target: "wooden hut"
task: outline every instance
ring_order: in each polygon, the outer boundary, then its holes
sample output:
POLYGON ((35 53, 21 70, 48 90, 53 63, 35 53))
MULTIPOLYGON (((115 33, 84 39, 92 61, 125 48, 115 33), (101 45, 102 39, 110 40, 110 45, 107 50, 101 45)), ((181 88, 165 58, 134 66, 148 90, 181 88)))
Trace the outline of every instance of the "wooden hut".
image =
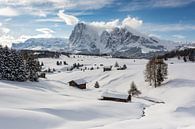
POLYGON ((83 79, 78 79, 76 80, 72 80, 68 82, 69 84, 69 86, 71 86, 81 89, 86 89, 86 84, 87 82, 83 79))
POLYGON ((127 102, 131 101, 131 95, 123 93, 121 93, 114 91, 106 91, 102 93, 100 101, 101 100, 115 101, 120 102, 127 102))
POLYGON ((104 67, 103 68, 103 72, 107 71, 111 71, 112 70, 112 66, 106 66, 104 67))

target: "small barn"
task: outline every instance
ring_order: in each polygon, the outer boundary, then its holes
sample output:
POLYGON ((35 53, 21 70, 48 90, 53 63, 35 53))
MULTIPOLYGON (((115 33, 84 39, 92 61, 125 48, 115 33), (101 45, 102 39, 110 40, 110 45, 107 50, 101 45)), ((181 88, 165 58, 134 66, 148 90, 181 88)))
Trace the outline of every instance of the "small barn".
POLYGON ((118 102, 127 102, 131 101, 131 95, 130 95, 126 93, 121 93, 114 91, 106 91, 102 93, 100 101, 101 100, 115 101, 118 102))
POLYGON ((76 80, 72 80, 68 82, 69 84, 69 86, 71 86, 81 89, 86 89, 86 82, 87 84, 86 80, 82 79, 78 79, 76 80))
POLYGON ((124 67, 121 67, 117 68, 117 70, 125 70, 125 68, 124 67))
POLYGON ((112 66, 107 66, 103 67, 103 69, 104 73, 106 71, 111 71, 112 70, 112 66))

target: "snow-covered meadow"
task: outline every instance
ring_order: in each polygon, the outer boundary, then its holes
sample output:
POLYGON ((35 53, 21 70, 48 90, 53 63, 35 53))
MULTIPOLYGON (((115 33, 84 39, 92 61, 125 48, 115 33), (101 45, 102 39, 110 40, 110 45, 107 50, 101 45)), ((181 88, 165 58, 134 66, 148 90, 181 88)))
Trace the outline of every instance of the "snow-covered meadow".
POLYGON ((0 81, 0 129, 195 129, 195 64, 190 62, 185 63, 176 59, 167 60, 169 74, 168 79, 164 82, 162 87, 154 88, 149 86, 144 80, 144 73, 146 61, 148 60, 118 59, 107 57, 83 56, 77 56, 76 54, 75 58, 71 57, 61 56, 60 59, 40 59, 40 61, 44 63, 44 68, 55 68, 57 72, 47 74, 47 79, 42 79, 38 82, 24 82, 0 81), (132 98, 132 102, 127 103, 107 101, 101 101, 99 99, 104 91, 109 90, 120 92, 125 94, 130 89, 130 85, 133 80, 142 94, 139 98, 132 98), (85 79, 87 82, 87 89, 83 90, 68 86, 68 82, 75 79, 85 79), (115 65, 116 60, 121 67, 124 64, 128 65, 126 70, 116 70, 115 68, 111 71, 103 72, 101 64, 105 66, 115 65), (84 72, 80 70, 67 71, 65 70, 74 63, 84 64, 84 67, 90 68, 93 66, 95 70, 87 70, 84 72), (66 66, 64 65, 58 66, 56 65, 56 61, 65 61, 70 65, 66 66), (155 103, 145 100, 150 99, 165 102, 163 103, 155 103), (100 84, 100 88, 94 88, 94 85, 97 80, 100 84), (145 116, 142 116, 144 111, 145 116), (99 69, 96 69, 98 65, 99 69))

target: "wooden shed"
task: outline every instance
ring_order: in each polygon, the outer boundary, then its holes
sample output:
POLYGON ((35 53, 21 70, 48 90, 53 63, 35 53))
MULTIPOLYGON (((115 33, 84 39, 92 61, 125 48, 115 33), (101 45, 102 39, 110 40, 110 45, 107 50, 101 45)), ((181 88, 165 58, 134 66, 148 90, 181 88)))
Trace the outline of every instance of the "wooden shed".
POLYGON ((69 84, 69 86, 71 86, 81 89, 86 89, 86 82, 87 84, 86 80, 82 79, 78 79, 76 80, 72 80, 68 82, 69 84))
POLYGON ((103 72, 107 71, 111 71, 112 70, 112 66, 106 66, 104 67, 103 68, 103 72))
POLYGON ((100 101, 101 100, 115 101, 120 102, 127 102, 131 101, 131 95, 130 95, 126 93, 121 93, 114 91, 106 91, 102 93, 100 101))

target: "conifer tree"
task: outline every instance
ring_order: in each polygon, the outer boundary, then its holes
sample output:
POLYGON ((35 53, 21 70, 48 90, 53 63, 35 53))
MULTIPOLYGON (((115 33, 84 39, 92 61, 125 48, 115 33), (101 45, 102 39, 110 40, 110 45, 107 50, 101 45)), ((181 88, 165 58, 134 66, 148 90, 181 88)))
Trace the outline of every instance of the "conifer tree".
POLYGON ((183 58, 184 62, 187 62, 187 60, 185 56, 183 58))
POLYGON ((25 67, 24 62, 21 57, 19 53, 20 52, 18 52, 14 50, 10 49, 6 46, 5 48, 1 47, 0 48, 0 63, 1 61, 0 66, 0 79, 6 80, 17 81, 26 81, 27 79, 26 75, 26 71, 25 67))
POLYGON ((119 67, 118 61, 117 63, 116 61, 114 67, 119 67))
POLYGON ((127 67, 125 63, 123 66, 123 69, 127 69, 127 67))
POLYGON ((149 61, 146 66, 145 75, 145 81, 150 83, 148 84, 150 85, 154 85, 155 87, 160 86, 162 82, 166 79, 167 79, 167 68, 168 68, 166 63, 164 63, 163 59, 153 59, 149 61))
POLYGON ((25 52, 22 54, 23 59, 24 59, 27 72, 28 78, 28 80, 33 81, 38 81, 38 72, 42 71, 41 70, 41 67, 39 62, 35 57, 33 53, 29 53, 25 52))
POLYGON ((137 88, 134 82, 132 82, 131 85, 129 92, 128 90, 129 95, 136 96, 140 95, 141 93, 137 88))
POLYGON ((101 87, 100 86, 97 80, 94 87, 97 88, 101 87))

